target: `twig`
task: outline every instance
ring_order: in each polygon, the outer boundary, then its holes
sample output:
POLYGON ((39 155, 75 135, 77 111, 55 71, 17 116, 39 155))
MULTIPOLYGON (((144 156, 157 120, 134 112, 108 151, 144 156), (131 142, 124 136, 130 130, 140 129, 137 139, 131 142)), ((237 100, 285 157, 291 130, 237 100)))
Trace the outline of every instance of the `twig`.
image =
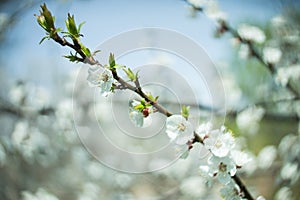
MULTIPOLYGON (((241 37, 235 29, 234 29, 227 23, 223 20, 219 20, 216 22, 218 22, 220 26, 220 30, 222 30, 222 33, 227 32, 228 32, 234 37, 238 39, 242 43, 248 45, 249 48, 252 56, 256 58, 262 65, 266 67, 273 77, 276 73, 276 69, 274 65, 275 64, 268 63, 264 61, 263 57, 254 46, 253 42, 252 42, 241 37)), ((294 96, 299 97, 300 97, 300 93, 292 86, 290 82, 288 82, 286 86, 286 87, 294 96)), ((202 8, 198 7, 191 3, 187 0, 182 0, 185 2, 194 9, 194 10, 202 13, 205 10, 202 8)))
POLYGON ((242 192, 243 190, 244 197, 248 199, 249 200, 254 200, 254 199, 249 192, 247 188, 238 176, 235 174, 232 178, 240 188, 241 190, 242 192))

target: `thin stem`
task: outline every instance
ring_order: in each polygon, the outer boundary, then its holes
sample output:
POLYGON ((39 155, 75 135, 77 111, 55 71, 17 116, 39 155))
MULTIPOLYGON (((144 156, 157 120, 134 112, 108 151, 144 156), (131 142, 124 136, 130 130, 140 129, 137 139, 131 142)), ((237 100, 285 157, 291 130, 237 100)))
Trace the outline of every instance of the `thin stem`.
POLYGON ((234 175, 232 178, 240 188, 241 190, 242 192, 243 190, 244 197, 249 200, 254 200, 254 198, 253 198, 248 190, 244 184, 241 180, 237 175, 234 175))

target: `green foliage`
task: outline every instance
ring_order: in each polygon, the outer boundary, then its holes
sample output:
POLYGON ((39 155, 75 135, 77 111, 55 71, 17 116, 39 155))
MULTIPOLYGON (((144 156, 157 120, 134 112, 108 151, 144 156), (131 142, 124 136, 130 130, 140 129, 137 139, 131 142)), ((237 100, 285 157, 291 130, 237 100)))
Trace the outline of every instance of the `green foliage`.
POLYGON ((91 54, 90 50, 81 43, 79 43, 82 51, 88 58, 89 56, 90 58, 91 54))
POLYGON ((114 68, 116 64, 115 61, 114 54, 112 53, 110 53, 109 58, 109 66, 112 70, 114 68))
POLYGON ((132 81, 136 81, 137 79, 137 74, 133 73, 131 69, 129 68, 125 69, 127 68, 123 68, 123 70, 126 74, 128 78, 132 81))
POLYGON ((159 96, 153 97, 154 96, 150 93, 147 95, 150 100, 154 102, 156 102, 158 100, 159 96))
POLYGON ((190 111, 190 107, 188 106, 183 105, 181 109, 181 115, 186 119, 188 119, 190 111))
POLYGON ((70 51, 70 55, 64 56, 65 58, 69 59, 70 62, 74 62, 78 63, 78 62, 82 61, 82 59, 76 56, 76 52, 75 55, 71 52, 70 51))
POLYGON ((60 28, 56 28, 54 24, 55 20, 55 18, 51 13, 46 6, 46 4, 42 4, 44 5, 41 5, 40 15, 36 15, 35 13, 35 16, 37 19, 38 24, 46 31, 46 36, 42 38, 43 39, 39 42, 41 43, 46 39, 54 38, 55 35, 59 32, 61 32, 61 30, 60 28))

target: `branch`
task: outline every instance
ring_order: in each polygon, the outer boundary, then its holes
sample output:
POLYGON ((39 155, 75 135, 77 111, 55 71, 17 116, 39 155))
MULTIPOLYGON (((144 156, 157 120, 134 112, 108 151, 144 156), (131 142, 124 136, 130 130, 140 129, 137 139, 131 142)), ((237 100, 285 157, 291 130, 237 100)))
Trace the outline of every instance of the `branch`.
MULTIPOLYGON (((221 30, 222 33, 228 32, 234 37, 238 39, 242 43, 248 45, 249 48, 252 56, 256 58, 270 73, 273 77, 276 73, 276 69, 274 64, 268 63, 264 61, 263 57, 258 51, 254 45, 253 42, 242 38, 235 29, 234 29, 227 23, 223 20, 219 20, 216 22, 220 25, 219 30, 221 30)), ((299 97, 300 97, 300 93, 292 86, 290 82, 288 82, 286 86, 286 87, 294 96, 299 97)), ((185 2, 190 6, 196 11, 203 13, 204 9, 196 6, 188 1, 189 0, 182 0, 185 2)))
POLYGON ((243 190, 244 196, 245 198, 249 200, 254 200, 254 199, 251 195, 246 187, 241 180, 237 175, 234 175, 232 178, 240 188, 241 190, 242 192, 243 190))
MULTIPOLYGON (((68 46, 81 56, 82 59, 76 61, 79 62, 87 63, 91 65, 97 65, 102 66, 92 55, 88 56, 83 51, 82 47, 73 35, 71 35, 72 37, 73 44, 70 43, 63 38, 58 35, 54 26, 54 21, 51 14, 47 9, 45 3, 44 6, 41 6, 44 11, 45 12, 40 14, 42 15, 37 17, 40 24, 49 34, 51 39, 58 43, 62 46, 68 46), (44 17, 42 14, 48 15, 48 19, 46 15, 46 24, 42 17, 44 17)), ((114 79, 120 84, 121 84, 122 88, 128 89, 134 92, 144 99, 157 109, 157 111, 168 117, 173 114, 170 112, 156 101, 153 101, 148 95, 144 93, 139 82, 138 76, 134 81, 134 86, 130 84, 120 77, 117 72, 116 68, 111 67, 110 69, 112 73, 114 79)), ((230 177, 237 183, 247 199, 252 200, 254 199, 250 194, 239 178, 235 175, 236 176, 230 177)), ((188 142, 189 147, 191 147, 191 144, 198 142, 203 144, 203 141, 194 130, 194 137, 192 141, 188 142)), ((201 7, 196 9, 199 11, 202 11, 201 7)), ((76 30, 78 29, 75 27, 76 30)), ((71 23, 71 21, 68 22, 71 23)), ((74 27, 75 23, 74 21, 74 27)))

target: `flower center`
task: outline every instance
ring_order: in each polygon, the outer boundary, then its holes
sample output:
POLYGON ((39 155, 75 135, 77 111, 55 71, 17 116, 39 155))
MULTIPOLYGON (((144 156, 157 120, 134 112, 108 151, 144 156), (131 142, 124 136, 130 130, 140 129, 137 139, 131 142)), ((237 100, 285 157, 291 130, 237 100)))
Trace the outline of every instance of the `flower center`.
POLYGON ((105 82, 106 82, 110 79, 109 78, 108 74, 104 73, 102 73, 100 77, 101 80, 105 82))
POLYGON ((222 141, 218 139, 217 139, 215 143, 215 147, 217 148, 221 148, 222 146, 222 141))
POLYGON ((182 132, 184 132, 186 128, 185 124, 184 123, 180 123, 179 125, 178 123, 178 130, 182 132))
POLYGON ((222 161, 219 166, 219 171, 224 172, 228 171, 227 170, 227 167, 222 161))

